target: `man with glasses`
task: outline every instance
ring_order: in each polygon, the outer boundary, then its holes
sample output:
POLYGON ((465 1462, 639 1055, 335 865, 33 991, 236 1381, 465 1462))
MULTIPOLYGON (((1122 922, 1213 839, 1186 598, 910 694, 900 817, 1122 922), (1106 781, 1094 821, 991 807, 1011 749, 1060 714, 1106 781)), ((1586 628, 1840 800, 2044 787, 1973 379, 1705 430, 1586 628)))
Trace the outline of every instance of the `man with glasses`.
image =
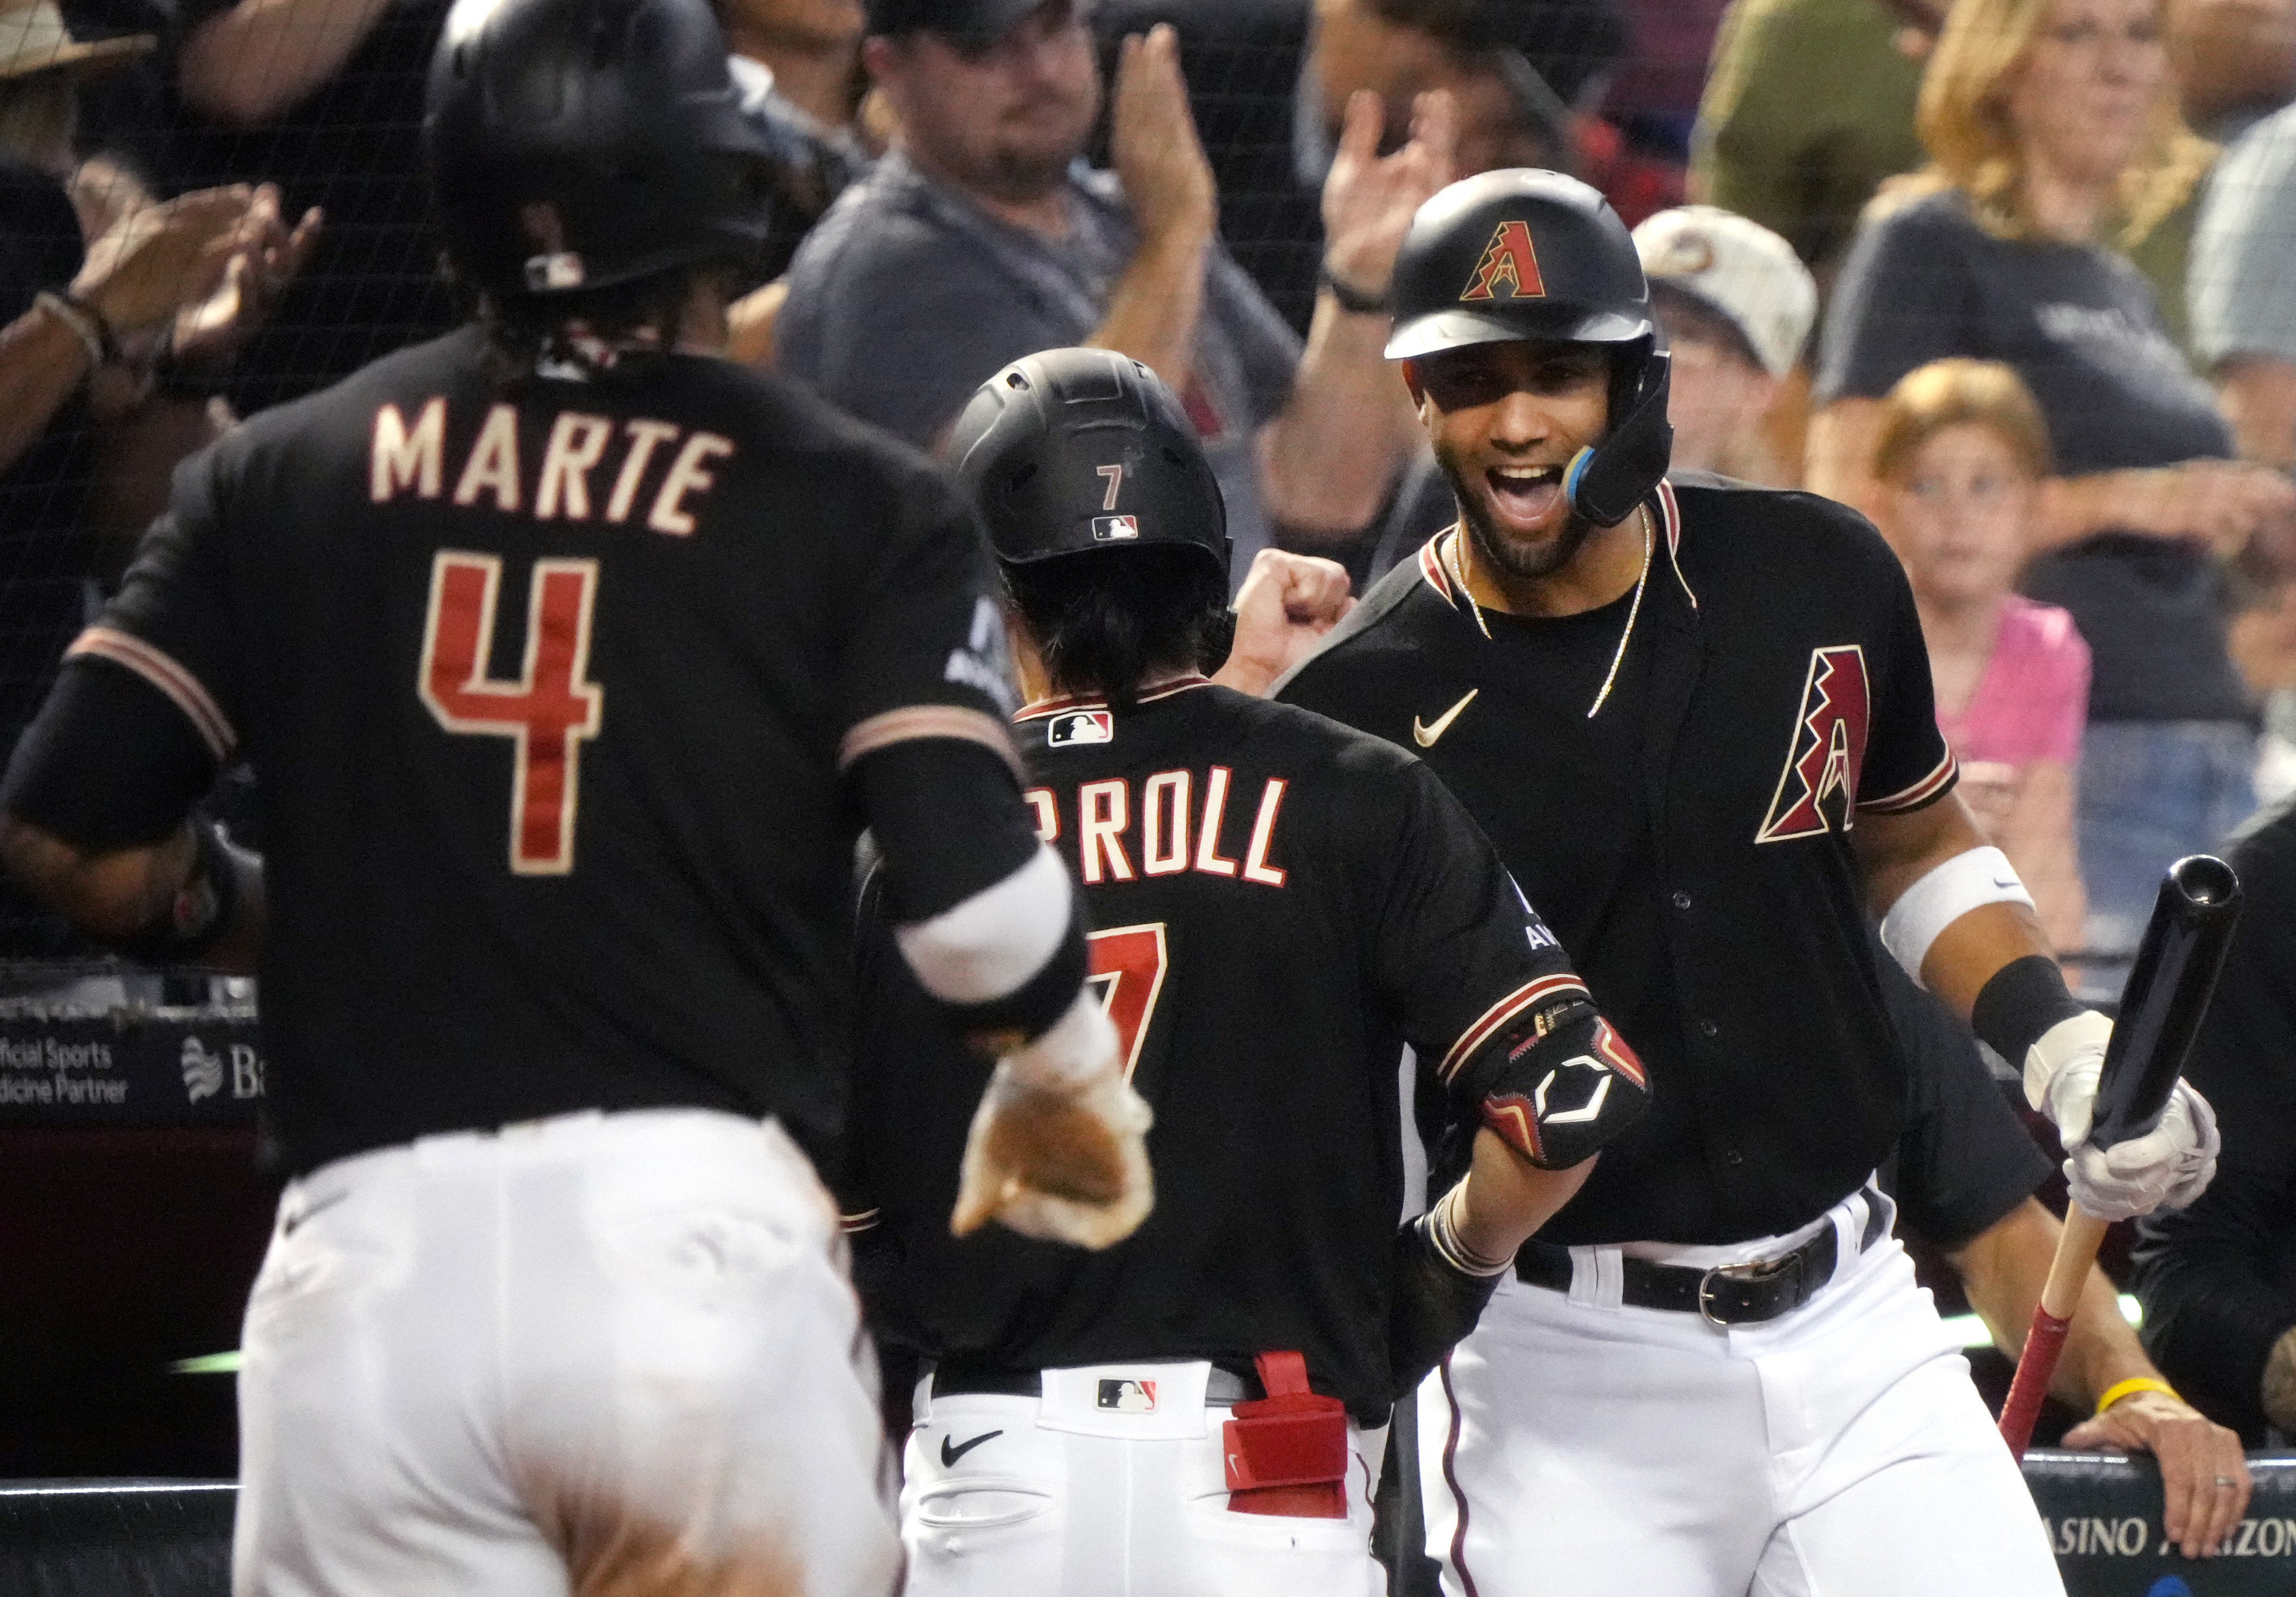
POLYGON ((1170 28, 1125 41, 1114 81, 1109 173, 1079 161, 1100 109, 1102 87, 1085 9, 1070 0, 872 0, 864 61, 897 115, 901 132, 876 174, 841 198, 797 256, 776 335, 779 366, 853 413, 925 447, 940 441, 975 386, 1012 360, 1047 348, 1091 344, 1146 364, 1179 393, 1227 497, 1239 576, 1279 527, 1308 540, 1347 536, 1372 518, 1411 436, 1398 383, 1381 358, 1388 272, 1413 210, 1450 177, 1453 112, 1447 97, 1424 102, 1413 138, 1382 160, 1376 97, 1362 97, 1324 193, 1326 283, 1305 347, 1217 241, 1217 191, 1190 113, 1170 28))

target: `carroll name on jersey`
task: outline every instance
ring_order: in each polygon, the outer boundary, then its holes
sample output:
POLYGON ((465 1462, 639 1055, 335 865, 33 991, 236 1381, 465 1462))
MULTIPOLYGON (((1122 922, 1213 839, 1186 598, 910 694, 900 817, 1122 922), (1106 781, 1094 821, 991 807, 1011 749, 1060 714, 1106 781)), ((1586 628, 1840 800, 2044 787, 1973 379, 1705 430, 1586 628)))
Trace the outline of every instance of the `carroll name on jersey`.
POLYGON ((449 400, 434 395, 417 406, 411 427, 398 404, 384 403, 373 412, 370 448, 370 496, 374 504, 389 503, 402 493, 423 499, 439 499, 452 476, 451 503, 468 507, 485 502, 502 513, 527 513, 537 520, 628 521, 644 504, 644 526, 667 536, 689 536, 695 528, 693 500, 716 486, 710 463, 734 455, 734 443, 723 436, 644 417, 611 418, 569 410, 556 414, 537 467, 529 474, 521 459, 517 407, 504 403, 491 404, 468 452, 449 474, 445 456, 449 400))
POLYGON ((1277 856, 1276 837, 1288 782, 1283 778, 1267 777, 1255 796, 1236 791, 1232 768, 1214 764, 1204 768, 1161 770, 1141 780, 1114 778, 1082 782, 1068 798, 1065 816, 1062 794, 1049 787, 1030 788, 1024 795, 1035 812, 1038 836, 1059 850, 1067 839, 1079 877, 1086 885, 1191 872, 1274 888, 1283 887, 1288 873, 1272 862, 1277 856), (1242 815, 1251 815, 1247 837, 1242 815))

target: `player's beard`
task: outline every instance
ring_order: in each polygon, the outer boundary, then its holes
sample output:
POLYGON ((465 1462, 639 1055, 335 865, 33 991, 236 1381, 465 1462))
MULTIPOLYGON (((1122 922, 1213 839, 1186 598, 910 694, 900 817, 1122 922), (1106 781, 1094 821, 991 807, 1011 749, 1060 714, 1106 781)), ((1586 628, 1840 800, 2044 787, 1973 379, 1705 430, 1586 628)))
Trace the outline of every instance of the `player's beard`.
POLYGON ((1461 520, 1479 557, 1496 571, 1520 580, 1535 581, 1549 577, 1567 568, 1596 528, 1596 525, 1566 503, 1564 522, 1554 536, 1537 545, 1514 544, 1485 513, 1480 498, 1472 492, 1453 463, 1439 458, 1439 463, 1453 488, 1461 520))

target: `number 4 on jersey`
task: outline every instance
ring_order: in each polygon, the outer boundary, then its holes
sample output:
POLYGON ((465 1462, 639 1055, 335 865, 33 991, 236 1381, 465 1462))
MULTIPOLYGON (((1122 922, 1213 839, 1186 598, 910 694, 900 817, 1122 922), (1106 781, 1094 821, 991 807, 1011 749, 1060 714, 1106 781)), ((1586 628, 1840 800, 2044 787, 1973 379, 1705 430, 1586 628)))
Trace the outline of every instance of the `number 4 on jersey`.
POLYGON ((1088 938, 1091 962, 1088 979, 1119 1036, 1128 1080, 1138 1065, 1144 1042, 1168 968, 1164 923, 1150 923, 1092 932, 1088 938))
POLYGON ((512 739, 515 754, 510 803, 509 867, 521 875, 565 874, 572 870, 580 742, 599 733, 603 691, 586 679, 598 574, 594 560, 548 559, 536 561, 530 580, 522 676, 512 682, 488 677, 503 562, 496 555, 443 550, 434 558, 417 686, 422 702, 448 733, 500 736, 512 739))

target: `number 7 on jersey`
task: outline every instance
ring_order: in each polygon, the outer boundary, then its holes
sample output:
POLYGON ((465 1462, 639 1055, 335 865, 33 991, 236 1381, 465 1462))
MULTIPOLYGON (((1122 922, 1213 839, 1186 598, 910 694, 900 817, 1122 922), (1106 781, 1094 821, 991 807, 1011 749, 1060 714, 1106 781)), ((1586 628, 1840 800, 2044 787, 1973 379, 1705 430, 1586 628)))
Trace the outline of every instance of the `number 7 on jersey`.
POLYGON ((494 554, 446 550, 434 557, 417 684, 418 694, 439 724, 449 733, 506 737, 513 741, 514 758, 509 810, 509 864, 516 875, 553 875, 570 873, 578 805, 580 743, 597 734, 602 723, 603 689, 586 679, 598 577, 598 562, 586 559, 537 559, 529 581, 523 670, 515 682, 488 677, 502 563, 494 554))

